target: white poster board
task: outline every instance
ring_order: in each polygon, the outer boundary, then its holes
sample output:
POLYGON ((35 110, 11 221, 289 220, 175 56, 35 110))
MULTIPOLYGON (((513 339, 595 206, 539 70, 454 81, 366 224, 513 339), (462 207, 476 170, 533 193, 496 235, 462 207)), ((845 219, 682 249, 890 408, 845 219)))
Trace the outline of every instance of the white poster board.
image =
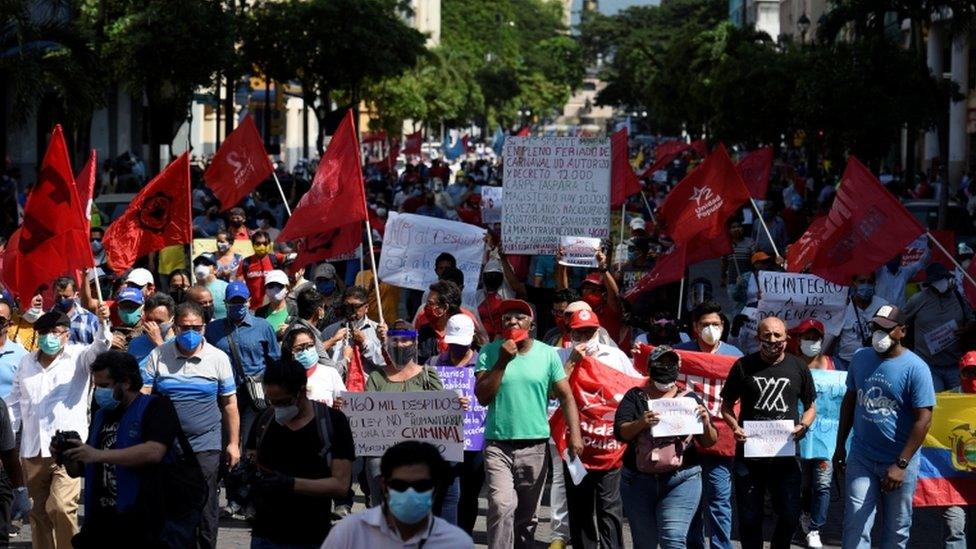
POLYGON ((486 224, 502 223, 503 201, 503 187, 482 186, 481 191, 481 205, 482 223, 486 224))
POLYGON ((836 337, 842 329, 849 291, 849 287, 832 283, 812 274, 760 271, 759 276, 759 300, 757 308, 757 322, 774 315, 784 321, 789 329, 808 319, 818 320, 823 323, 826 333, 836 337))
POLYGON ((594 268, 598 266, 596 258, 596 252, 600 249, 602 241, 598 238, 574 236, 561 236, 559 245, 563 252, 563 257, 559 264, 574 267, 594 268))
POLYGON ((744 446, 744 457, 783 457, 796 455, 796 444, 793 438, 794 422, 790 420, 775 420, 771 421, 744 421, 743 428, 747 436, 744 446))
POLYGON ((506 140, 503 151, 504 171, 504 208, 502 212, 502 243, 506 253, 555 255, 560 236, 585 236, 603 239, 610 237, 609 210, 611 162, 611 149, 609 138, 555 137, 511 137, 506 140))
POLYGON ((464 441, 463 418, 464 413, 457 392, 445 390, 442 391, 342 393, 343 403, 342 411, 348 417, 355 445, 356 456, 379 457, 390 447, 405 440, 418 440, 431 443, 439 449, 445 460, 456 462, 463 462, 464 441))
POLYGON ((703 422, 697 411, 698 404, 694 399, 687 397, 671 398, 648 399, 649 410, 656 413, 659 418, 659 423, 651 426, 651 435, 656 438, 674 436, 680 436, 692 434, 703 434, 703 422))

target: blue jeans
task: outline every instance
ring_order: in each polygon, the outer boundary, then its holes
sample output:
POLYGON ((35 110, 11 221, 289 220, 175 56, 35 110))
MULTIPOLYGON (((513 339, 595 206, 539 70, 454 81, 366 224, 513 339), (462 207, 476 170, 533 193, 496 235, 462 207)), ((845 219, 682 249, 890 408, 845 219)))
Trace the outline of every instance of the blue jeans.
POLYGON ((955 389, 961 386, 961 378, 958 366, 954 365, 948 366, 937 366, 929 365, 933 380, 933 385, 935 392, 941 392, 955 389))
POLYGON ((832 474, 832 465, 830 460, 822 459, 801 460, 801 466, 803 478, 803 509, 809 512, 811 517, 810 531, 819 531, 825 524, 830 501, 832 474))
POLYGON ((883 519, 880 546, 887 548, 894 547, 905 547, 908 543, 912 520, 912 499, 915 488, 919 467, 919 459, 917 455, 911 460, 905 474, 901 488, 892 492, 881 492, 881 482, 892 463, 874 461, 855 452, 848 459, 846 471, 846 494, 847 500, 845 506, 843 542, 845 549, 869 549, 871 545, 871 531, 874 524, 876 508, 881 506, 883 519))
POLYGON ((707 524, 710 546, 714 549, 731 549, 732 513, 732 470, 733 458, 724 456, 699 454, 702 471, 702 499, 689 528, 687 543, 689 549, 703 549, 705 545, 705 528, 707 524))
POLYGON ((458 511, 458 506, 460 498, 460 481, 459 477, 455 477, 446 487, 441 505, 440 512, 435 515, 454 525, 457 525, 458 511))
MULTIPOLYGON (((966 533, 967 513, 971 512, 972 506, 952 506, 943 508, 944 533, 944 543, 946 549, 967 549, 967 544, 966 533)), ((975 531, 973 537, 976 537, 975 531)))
POLYGON ((800 512, 801 473, 798 459, 793 457, 780 457, 776 458, 737 458, 734 465, 735 482, 740 536, 743 549, 762 549, 763 541, 764 501, 766 492, 770 494, 773 508, 777 515, 777 521, 770 545, 772 549, 788 549, 799 522, 800 512))
POLYGON ((321 544, 287 544, 275 543, 264 538, 252 537, 250 547, 252 549, 318 549, 321 544))
POLYGON ((621 473, 620 492, 625 514, 630 525, 634 549, 655 548, 659 545, 664 549, 685 548, 689 524, 701 497, 701 467, 696 466, 672 473, 652 475, 641 473, 624 467, 621 473))

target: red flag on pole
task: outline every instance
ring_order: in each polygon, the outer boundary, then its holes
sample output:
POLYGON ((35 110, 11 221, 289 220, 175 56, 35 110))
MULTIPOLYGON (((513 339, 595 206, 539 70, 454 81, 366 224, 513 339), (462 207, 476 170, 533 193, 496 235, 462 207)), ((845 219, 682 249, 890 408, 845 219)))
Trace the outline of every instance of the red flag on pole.
POLYGON ((23 223, 5 250, 5 267, 3 276, 7 286, 19 297, 22 304, 28 303, 34 295, 51 283, 56 277, 93 267, 88 224, 84 216, 61 127, 57 125, 54 129, 42 163, 38 180, 28 196, 24 211, 23 223))
POLYGON ((310 190, 302 198, 278 237, 278 241, 283 242, 322 233, 358 221, 366 220, 367 214, 359 148, 351 108, 338 128, 320 162, 310 190))
POLYGON ((342 255, 351 253, 362 243, 363 235, 363 224, 359 220, 350 224, 322 233, 303 238, 297 256, 291 266, 291 271, 296 272, 311 264, 334 259, 342 255))
POLYGON ((744 183, 748 189, 753 199, 763 200, 767 194, 774 153, 773 147, 769 146, 751 152, 746 155, 737 163, 736 168, 744 183))
POLYGON ((683 152, 691 146, 687 143, 679 140, 675 140, 662 143, 655 148, 654 163, 647 168, 640 176, 640 178, 647 178, 652 176, 654 172, 663 169, 683 152))
POLYGON ((366 377, 359 346, 352 345, 353 355, 349 361, 346 380, 346 389, 351 392, 363 392, 365 389, 366 377))
POLYGON ((612 159, 611 170, 611 199, 610 204, 611 208, 616 208, 621 206, 629 196, 639 193, 641 188, 638 180, 629 161, 628 132, 625 127, 614 133, 611 139, 611 155, 612 159))
POLYGON ((92 148, 88 160, 75 180, 80 205, 84 216, 90 224, 91 216, 91 207, 92 203, 97 170, 97 151, 92 148))
POLYGON ((110 267, 117 272, 127 271, 138 258, 171 245, 186 244, 192 242, 192 229, 189 160, 187 152, 169 165, 134 198, 123 215, 111 224, 106 231, 103 244, 110 267))
POLYGON ((689 148, 696 153, 699 157, 704 158, 708 155, 708 149, 707 144, 705 140, 696 140, 689 145, 689 148))
POLYGON ((406 155, 420 155, 422 150, 422 143, 423 139, 422 132, 418 131, 407 135, 404 142, 404 146, 402 152, 406 155))
POLYGON ((720 144, 705 160, 701 165, 682 180, 668 195, 661 207, 661 218, 665 222, 668 233, 676 243, 687 243, 696 238, 715 238, 726 233, 725 221, 750 199, 749 193, 735 169, 724 147, 720 144))
POLYGON ((726 233, 717 237, 696 239, 688 244, 675 244, 668 253, 658 257, 653 269, 622 296, 632 303, 636 301, 640 295, 662 285, 679 281, 684 275, 686 266, 706 260, 725 256, 732 252, 731 241, 726 233))
POLYGON ((222 210, 227 210, 235 206, 263 181, 272 175, 273 166, 264 147, 262 138, 249 113, 222 144, 204 174, 204 179, 220 202, 222 210))
POLYGON ((813 224, 795 245, 797 261, 788 263, 791 272, 801 272, 807 265, 811 273, 836 284, 849 285, 853 276, 872 272, 903 250, 906 246, 926 231, 904 207, 855 157, 850 156, 831 210, 821 223, 813 224))

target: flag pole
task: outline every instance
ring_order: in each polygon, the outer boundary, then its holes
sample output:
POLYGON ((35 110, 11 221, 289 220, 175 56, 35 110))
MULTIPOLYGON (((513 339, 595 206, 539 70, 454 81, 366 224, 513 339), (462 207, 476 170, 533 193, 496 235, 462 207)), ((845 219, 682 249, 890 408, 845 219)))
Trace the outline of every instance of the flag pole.
POLYGON ((682 315, 682 309, 683 293, 685 281, 685 277, 683 276, 680 282, 679 291, 679 295, 677 313, 677 320, 680 320, 682 315))
POLYGON ((292 214, 290 207, 283 191, 283 189, 277 176, 275 170, 273 170, 272 175, 276 184, 280 194, 283 201, 284 206, 289 218, 292 214))
POLYGON ((976 282, 967 271, 967 270, 963 268, 949 251, 947 251, 941 243, 928 231, 926 231, 926 235, 929 241, 937 246, 940 251, 949 258, 952 262, 961 272, 967 281, 968 280, 976 289, 976 282))
POLYGON ((620 232, 620 243, 624 243, 625 221, 625 210, 626 206, 625 202, 621 206, 620 232))
POLYGON ((750 201, 751 205, 757 216, 758 220, 763 228, 767 237, 769 240, 774 252, 774 254, 777 258, 782 257, 779 252, 773 240, 770 232, 762 216, 761 212, 759 212, 758 207, 754 199, 750 196, 750 201))
POLYGON ((639 193, 648 211, 653 223, 657 224, 656 218, 650 205, 645 195, 643 189, 639 193))
POLYGON ((379 286, 378 265, 374 250, 372 235, 372 231, 368 214, 365 220, 367 232, 367 239, 369 252, 371 257, 371 261, 373 272, 373 283, 375 291, 377 303, 377 311, 380 324, 386 324, 383 315, 383 306, 379 286))

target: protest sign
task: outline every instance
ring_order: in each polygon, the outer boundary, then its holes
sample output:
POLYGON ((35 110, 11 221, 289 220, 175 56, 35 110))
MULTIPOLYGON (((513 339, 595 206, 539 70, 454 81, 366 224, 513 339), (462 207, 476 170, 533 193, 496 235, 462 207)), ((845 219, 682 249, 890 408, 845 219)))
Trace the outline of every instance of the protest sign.
POLYGON ((957 332, 958 330, 958 325, 955 319, 952 319, 947 322, 931 330, 924 334, 925 341, 930 354, 935 355, 955 343, 958 338, 957 332))
POLYGON ((464 451, 479 451, 483 449, 484 443, 484 427, 487 408, 478 403, 474 393, 475 379, 473 367, 438 366, 436 369, 444 390, 451 390, 469 399, 469 408, 463 413, 464 451))
POLYGON ((703 423, 697 411, 698 403, 690 397, 682 397, 680 398, 670 398, 648 399, 648 407, 651 412, 655 412, 659 418, 659 423, 651 426, 651 436, 658 437, 678 436, 703 433, 703 423))
POLYGON ((380 259, 379 276, 384 283, 417 290, 427 290, 430 285, 438 280, 434 271, 435 259, 441 252, 451 253, 457 260, 457 267, 464 275, 465 288, 463 294, 472 297, 476 291, 479 280, 484 252, 485 229, 469 224, 412 214, 401 214, 390 212, 386 226, 380 259))
MULTIPOLYGON (((215 238, 207 238, 203 239, 193 239, 192 244, 192 252, 191 256, 194 258, 204 253, 214 253, 217 251, 215 238)), ((243 257, 248 257, 254 254, 253 246, 250 240, 239 239, 232 241, 231 252, 242 256, 243 257)))
POLYGON ((505 167, 503 193, 505 206, 502 212, 502 240, 505 252, 516 254, 554 255, 561 235, 581 235, 601 239, 610 237, 609 217, 611 153, 609 138, 559 137, 511 137, 505 141, 503 153, 505 167))
POLYGON ((561 236, 559 245, 563 252, 562 258, 559 262, 560 264, 572 267, 594 268, 598 266, 596 255, 601 246, 601 239, 597 238, 573 236, 561 236))
MULTIPOLYGON (((816 390, 816 408, 817 412, 815 420, 806 434, 799 444, 801 459, 831 459, 834 453, 839 425, 841 403, 847 390, 846 383, 847 372, 828 370, 811 370, 816 390)), ((798 412, 802 413, 802 408, 798 408, 798 412)))
POLYGON ((344 400, 342 410, 348 418, 356 447, 356 456, 380 457, 389 447, 406 440, 418 440, 430 443, 437 447, 446 461, 463 462, 464 439, 463 430, 463 410, 455 391, 436 391, 404 392, 345 392, 341 394, 344 400))
POLYGON ((843 324, 844 312, 847 303, 849 288, 829 282, 815 275, 794 273, 761 271, 759 275, 759 300, 757 308, 757 321, 774 316, 784 321, 789 329, 809 318, 822 322, 827 333, 836 337, 840 332, 843 324))
POLYGON ((482 223, 487 224, 501 223, 502 219, 503 203, 503 187, 497 187, 483 186, 481 190, 482 199, 481 202, 481 207, 482 223))
POLYGON ((744 446, 744 457, 784 457, 796 455, 796 447, 793 437, 794 424, 792 420, 775 420, 771 421, 745 421, 743 427, 747 437, 744 446))

